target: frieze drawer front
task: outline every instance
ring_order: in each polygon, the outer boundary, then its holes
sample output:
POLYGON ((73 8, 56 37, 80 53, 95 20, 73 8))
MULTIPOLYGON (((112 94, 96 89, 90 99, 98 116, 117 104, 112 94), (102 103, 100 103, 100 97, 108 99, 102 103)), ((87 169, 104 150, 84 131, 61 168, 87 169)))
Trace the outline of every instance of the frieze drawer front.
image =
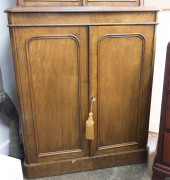
MULTIPOLYGON (((8 15, 16 78, 20 107, 25 154, 25 160, 24 165, 27 178, 34 178, 96 169, 143 162, 147 161, 148 150, 147 143, 150 105, 153 70, 154 62, 156 15, 157 9, 149 9, 142 7, 135 10, 132 8, 114 8, 84 7, 78 9, 74 8, 64 7, 57 8, 51 7, 47 8, 33 7, 15 7, 7 10, 8 15)), ((29 0, 21 3, 36 3, 36 1, 29 0)), ((89 4, 94 4, 98 1, 88 1, 89 4)), ((135 3, 140 1, 128 1, 128 3, 135 3)), ((81 3, 78 1, 70 1, 73 3, 81 3)), ((57 3, 57 1, 48 1, 52 3, 57 3)), ((113 2, 121 3, 121 1, 111 1, 113 2)), ((46 1, 41 0, 42 3, 46 1)))

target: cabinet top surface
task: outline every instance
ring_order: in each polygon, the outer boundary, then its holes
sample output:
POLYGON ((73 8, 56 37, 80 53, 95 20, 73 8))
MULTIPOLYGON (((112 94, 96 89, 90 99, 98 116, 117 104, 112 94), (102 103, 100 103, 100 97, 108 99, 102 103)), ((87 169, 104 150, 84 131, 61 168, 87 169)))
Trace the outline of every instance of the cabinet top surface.
POLYGON ((12 7, 7 9, 5 12, 39 12, 142 12, 155 11, 159 11, 159 9, 152 7, 154 8, 142 6, 138 7, 113 7, 93 6, 94 7, 87 6, 89 7, 85 6, 86 7, 81 6, 73 7, 74 6, 64 7, 25 7, 15 6, 17 7, 12 7))

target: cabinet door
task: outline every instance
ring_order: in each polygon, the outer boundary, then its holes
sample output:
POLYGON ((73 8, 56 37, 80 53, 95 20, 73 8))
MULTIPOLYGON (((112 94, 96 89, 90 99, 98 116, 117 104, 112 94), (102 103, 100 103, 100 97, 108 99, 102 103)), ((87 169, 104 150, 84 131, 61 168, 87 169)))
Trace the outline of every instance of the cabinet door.
POLYGON ((93 113, 94 113, 95 129, 95 139, 91 143, 91 155, 97 155, 120 152, 139 149, 146 148, 149 116, 150 101, 152 72, 152 50, 154 30, 154 25, 137 26, 102 26, 90 27, 89 33, 90 33, 90 74, 89 78, 90 82, 90 96, 95 96, 97 100, 94 104, 93 113))
POLYGON ((29 156, 30 162, 39 162, 53 160, 65 159, 86 156, 89 154, 89 146, 84 134, 85 128, 85 124, 88 114, 88 33, 88 29, 84 27, 43 27, 37 28, 19 28, 15 30, 18 53, 18 57, 16 71, 18 71, 21 92, 19 95, 21 99, 21 106, 22 120, 24 132, 24 139, 26 148, 27 156, 29 156))

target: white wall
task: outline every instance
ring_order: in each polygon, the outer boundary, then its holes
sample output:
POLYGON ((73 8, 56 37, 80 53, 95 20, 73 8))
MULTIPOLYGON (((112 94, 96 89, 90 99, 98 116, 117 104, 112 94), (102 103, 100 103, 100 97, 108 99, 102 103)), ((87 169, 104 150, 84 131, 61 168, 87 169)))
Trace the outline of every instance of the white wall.
MULTIPOLYGON (((14 6, 15 4, 15 0, 0 0, 0 66, 2 71, 3 83, 5 91, 6 91, 18 109, 17 96, 16 90, 14 73, 13 66, 11 50, 9 34, 9 31, 7 25, 7 14, 3 11, 10 6, 14 6)), ((6 116, 5 116, 2 114, 0 114, 0 154, 5 154, 6 156, 9 152, 9 121, 6 116)))
POLYGON ((153 7, 153 6, 157 7, 161 9, 170 9, 170 0, 144 0, 144 5, 147 6, 153 7))
POLYGON ((149 130, 153 132, 159 132, 160 113, 161 109, 162 95, 163 82, 164 76, 164 72, 166 55, 166 51, 167 45, 170 40, 170 11, 161 11, 163 12, 159 12, 158 18, 158 22, 160 23, 157 27, 157 39, 156 54, 155 58, 154 77, 153 82, 152 97, 151 106, 150 119, 150 123, 149 130))

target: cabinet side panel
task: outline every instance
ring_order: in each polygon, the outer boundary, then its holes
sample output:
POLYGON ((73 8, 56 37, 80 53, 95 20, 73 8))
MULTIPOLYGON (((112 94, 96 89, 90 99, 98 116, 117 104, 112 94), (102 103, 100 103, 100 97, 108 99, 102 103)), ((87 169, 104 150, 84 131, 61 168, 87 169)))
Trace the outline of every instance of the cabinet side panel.
MULTIPOLYGON (((30 146, 29 142, 27 138, 27 132, 25 120, 25 115, 23 102, 22 89, 21 83, 20 72, 19 63, 18 46, 16 42, 16 35, 15 28, 10 28, 9 30, 10 34, 11 44, 13 57, 13 61, 14 65, 15 75, 17 90, 18 99, 20 111, 22 131, 23 138, 24 144, 25 161, 30 164, 30 159, 29 152, 30 146)), ((8 16, 9 18, 9 15, 8 16)))

